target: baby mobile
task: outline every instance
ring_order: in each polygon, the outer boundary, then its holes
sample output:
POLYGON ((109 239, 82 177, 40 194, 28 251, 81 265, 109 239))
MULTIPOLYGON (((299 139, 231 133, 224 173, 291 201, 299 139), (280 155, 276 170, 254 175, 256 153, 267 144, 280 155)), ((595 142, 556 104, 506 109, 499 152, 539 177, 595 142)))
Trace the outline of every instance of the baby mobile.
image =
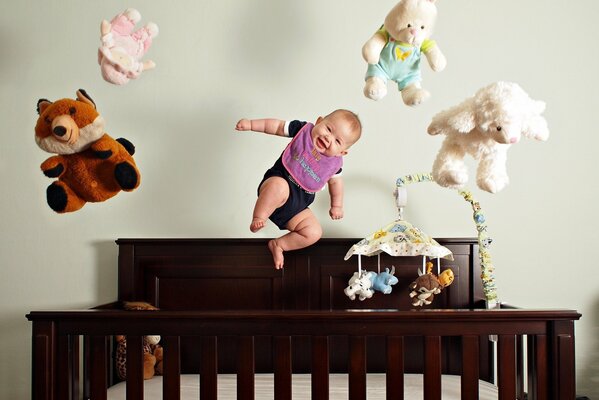
MULTIPOLYGON (((403 209, 407 203, 407 192, 405 186, 410 183, 434 182, 431 174, 414 174, 398 178, 396 182, 395 198, 398 210, 398 218, 394 221, 352 246, 345 256, 345 261, 353 255, 358 255, 358 270, 350 279, 344 292, 352 301, 357 297, 361 300, 371 298, 376 290, 386 294, 391 293, 391 286, 397 283, 397 279, 394 275, 395 267, 381 272, 380 254, 384 252, 392 256, 422 256, 422 268, 418 277, 410 285, 410 296, 413 306, 429 305, 433 302, 434 296, 440 294, 442 290, 453 282, 454 276, 450 267, 441 271, 440 258, 453 260, 453 254, 445 247, 403 218, 403 209), (378 256, 378 273, 363 269, 361 256, 378 256), (436 275, 433 271, 434 264, 426 258, 436 259, 436 275)), ((487 234, 487 227, 485 217, 480 205, 466 189, 457 191, 472 207, 474 220, 478 234, 479 256, 482 271, 481 276, 484 294, 489 308, 494 308, 497 304, 497 293, 493 274, 494 270, 488 248, 492 240, 487 234)))

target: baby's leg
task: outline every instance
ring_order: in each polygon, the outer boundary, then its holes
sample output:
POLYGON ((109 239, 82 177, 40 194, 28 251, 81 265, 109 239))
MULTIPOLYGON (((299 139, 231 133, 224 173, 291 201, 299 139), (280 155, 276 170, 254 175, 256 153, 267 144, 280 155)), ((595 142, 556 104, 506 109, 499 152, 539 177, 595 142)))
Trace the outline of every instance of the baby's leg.
POLYGON ((265 226, 266 221, 275 210, 285 204, 289 196, 289 186, 286 180, 280 177, 272 176, 264 181, 260 187, 259 195, 254 208, 252 221, 250 227, 251 232, 256 232, 265 226))
POLYGON ((284 257, 283 252, 307 247, 318 241, 322 235, 322 229, 319 222, 310 209, 305 209, 291 219, 287 224, 287 228, 290 232, 279 238, 271 240, 268 245, 273 257, 275 268, 279 269, 283 268, 284 257))

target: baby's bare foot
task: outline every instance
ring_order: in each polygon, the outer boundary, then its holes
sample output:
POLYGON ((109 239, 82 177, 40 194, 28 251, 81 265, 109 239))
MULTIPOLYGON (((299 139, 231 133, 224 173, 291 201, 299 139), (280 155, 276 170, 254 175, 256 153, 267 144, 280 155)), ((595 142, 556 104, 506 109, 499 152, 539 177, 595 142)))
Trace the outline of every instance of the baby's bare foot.
POLYGON ((269 251, 270 250, 273 256, 274 266, 275 264, 275 269, 282 269, 284 261, 283 250, 282 248, 277 245, 276 239, 273 239, 268 242, 269 251))
POLYGON ((265 220, 260 218, 254 217, 250 225, 250 231, 254 233, 261 229, 265 226, 265 220))

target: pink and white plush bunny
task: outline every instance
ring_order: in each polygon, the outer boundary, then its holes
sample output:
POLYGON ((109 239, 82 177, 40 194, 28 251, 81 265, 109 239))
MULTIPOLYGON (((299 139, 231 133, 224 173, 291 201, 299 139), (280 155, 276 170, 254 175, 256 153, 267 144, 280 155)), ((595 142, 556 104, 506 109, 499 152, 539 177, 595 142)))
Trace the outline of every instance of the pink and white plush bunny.
POLYGON ((110 22, 103 20, 101 24, 101 45, 98 51, 98 60, 103 78, 108 82, 119 85, 127 84, 131 79, 137 79, 143 71, 154 68, 156 64, 150 60, 141 62, 141 58, 145 55, 152 43, 152 39, 158 35, 158 26, 151 22, 134 32, 135 24, 141 20, 141 15, 137 10, 130 8, 115 16, 110 22))

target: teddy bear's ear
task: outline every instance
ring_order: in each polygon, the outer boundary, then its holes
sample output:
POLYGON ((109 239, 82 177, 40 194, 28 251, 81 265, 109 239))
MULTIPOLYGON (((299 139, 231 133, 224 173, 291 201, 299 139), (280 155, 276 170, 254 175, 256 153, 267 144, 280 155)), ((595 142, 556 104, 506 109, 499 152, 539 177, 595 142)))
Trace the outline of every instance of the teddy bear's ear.
POLYGON ((37 105, 37 110, 38 114, 39 114, 43 113, 46 108, 52 104, 53 103, 46 99, 39 99, 37 105))
POLYGON ((77 94, 77 100, 81 101, 92 106, 92 107, 96 108, 96 104, 95 103, 92 99, 86 92, 84 89, 79 89, 76 94, 77 94))

